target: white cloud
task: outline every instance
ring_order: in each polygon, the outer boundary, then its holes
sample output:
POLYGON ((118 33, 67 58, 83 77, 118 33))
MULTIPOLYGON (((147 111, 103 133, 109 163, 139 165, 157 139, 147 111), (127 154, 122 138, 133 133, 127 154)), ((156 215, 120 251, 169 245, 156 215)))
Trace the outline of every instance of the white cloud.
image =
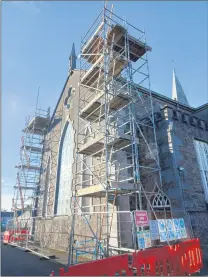
POLYGON ((2 192, 1 199, 1 210, 5 209, 9 211, 11 211, 12 206, 12 202, 13 194, 5 193, 4 195, 2 192))

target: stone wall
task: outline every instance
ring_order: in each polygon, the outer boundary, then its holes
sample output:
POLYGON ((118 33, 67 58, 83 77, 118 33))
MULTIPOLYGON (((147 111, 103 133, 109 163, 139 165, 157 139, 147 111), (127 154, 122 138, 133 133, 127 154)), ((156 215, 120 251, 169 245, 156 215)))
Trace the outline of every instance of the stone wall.
POLYGON ((42 248, 46 247, 47 248, 54 249, 67 252, 68 251, 69 239, 69 235, 71 222, 71 218, 69 217, 54 217, 50 219, 42 219, 36 220, 35 233, 35 238, 39 243, 42 248))
POLYGON ((174 217, 184 217, 186 222, 185 222, 189 236, 199 237, 204 251, 203 255, 205 263, 208 263, 208 212, 203 189, 199 166, 197 160, 197 156, 194 144, 194 138, 208 142, 208 134, 205 121, 198 118, 193 118, 191 113, 186 115, 184 120, 184 111, 180 109, 174 111, 173 107, 166 106, 161 111, 161 120, 157 124, 157 132, 159 151, 161 164, 163 184, 163 188, 171 200, 172 209, 174 217), (180 166, 182 170, 178 170, 180 166))
MULTIPOLYGON (((35 226, 35 240, 39 243, 42 248, 48 248, 66 252, 68 251, 69 243, 69 239, 71 228, 72 220, 71 216, 57 216, 50 219, 36 219, 35 226)), ((91 215, 86 215, 84 218, 81 214, 76 216, 74 231, 74 239, 80 242, 80 241, 91 240, 95 238, 94 234, 102 240, 106 240, 106 230, 107 218, 105 213, 98 213, 91 215)), ((109 221, 109 226, 112 222, 110 245, 116 247, 119 245, 122 247, 132 247, 131 225, 132 226, 130 214, 124 213, 123 214, 121 210, 120 213, 112 212, 108 219, 109 221), (117 232, 117 228, 119 228, 120 232, 117 232)))

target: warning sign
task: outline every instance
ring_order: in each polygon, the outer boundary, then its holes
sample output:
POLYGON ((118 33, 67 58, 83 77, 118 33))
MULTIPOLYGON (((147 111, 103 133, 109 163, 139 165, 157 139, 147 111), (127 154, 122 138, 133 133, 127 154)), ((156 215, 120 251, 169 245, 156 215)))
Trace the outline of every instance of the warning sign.
POLYGON ((135 211, 135 223, 137 227, 142 227, 147 226, 149 225, 147 212, 145 211, 135 211))
POLYGON ((148 231, 139 231, 141 232, 137 232, 138 246, 139 249, 143 249, 151 247, 151 241, 150 232, 148 231))

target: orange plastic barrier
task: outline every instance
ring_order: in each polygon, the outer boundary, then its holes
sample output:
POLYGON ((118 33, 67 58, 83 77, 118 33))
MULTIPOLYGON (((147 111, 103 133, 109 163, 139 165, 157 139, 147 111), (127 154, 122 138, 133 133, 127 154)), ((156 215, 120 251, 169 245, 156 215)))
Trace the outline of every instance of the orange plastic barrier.
POLYGON ((18 241, 23 241, 27 239, 27 234, 30 232, 27 230, 23 230, 25 229, 18 231, 6 231, 4 232, 3 243, 8 244, 6 243, 18 241))
POLYGON ((3 237, 3 242, 4 244, 8 244, 10 240, 10 232, 9 231, 5 231, 3 237))
POLYGON ((198 271, 203 267, 202 260, 202 253, 200 247, 200 243, 199 239, 190 239, 171 246, 164 246, 159 248, 149 249, 142 251, 138 251, 132 254, 132 262, 130 266, 128 263, 128 254, 116 256, 104 259, 76 265, 68 267, 68 272, 65 272, 63 268, 60 268, 60 276, 113 276, 118 275, 133 276, 133 275, 140 276, 182 276, 190 274, 193 274, 198 271))

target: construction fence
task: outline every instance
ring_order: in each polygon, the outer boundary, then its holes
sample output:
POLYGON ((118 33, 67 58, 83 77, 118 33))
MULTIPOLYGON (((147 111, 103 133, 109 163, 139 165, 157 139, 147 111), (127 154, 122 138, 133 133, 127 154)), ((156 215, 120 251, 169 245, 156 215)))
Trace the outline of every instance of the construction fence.
POLYGON ((62 267, 60 270, 60 276, 187 276, 198 272, 202 267, 202 256, 199 239, 193 239, 178 243, 172 246, 164 246, 160 248, 150 249, 142 251, 135 251, 132 255, 124 254, 97 261, 95 261, 69 267, 66 273, 62 267))
MULTIPOLYGON (((77 217, 74 229, 74 240, 72 244, 72 248, 70 260, 70 264, 74 264, 102 259, 108 256, 115 256, 125 253, 132 253, 136 250, 142 250, 159 246, 171 245, 184 240, 193 238, 188 218, 187 216, 181 214, 181 218, 162 218, 161 212, 154 212, 154 218, 152 213, 147 211, 136 211, 131 212, 127 211, 112 211, 110 212, 77 213, 75 216, 77 217), (106 253, 108 249, 108 255, 106 253)), ((30 218, 14 219, 8 222, 7 227, 7 233, 5 233, 5 243, 11 243, 17 246, 25 248, 27 250, 36 252, 43 256, 61 256, 63 263, 67 265, 69 261, 68 253, 69 253, 70 236, 73 216, 56 216, 51 218, 35 217, 30 218)))

